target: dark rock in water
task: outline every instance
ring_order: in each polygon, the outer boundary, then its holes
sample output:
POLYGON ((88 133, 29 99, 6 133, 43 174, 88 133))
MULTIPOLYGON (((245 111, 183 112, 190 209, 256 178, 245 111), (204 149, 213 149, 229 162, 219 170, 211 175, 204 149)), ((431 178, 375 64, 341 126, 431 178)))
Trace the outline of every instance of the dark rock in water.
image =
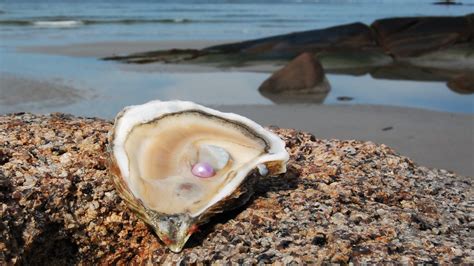
POLYGON ((349 49, 360 51, 367 51, 372 58, 373 56, 372 52, 378 52, 383 54, 383 50, 378 47, 371 29, 366 25, 362 23, 354 23, 327 28, 293 33, 228 44, 213 46, 201 50, 183 49, 185 50, 176 49, 165 51, 155 51, 103 58, 105 60, 112 60, 121 61, 127 63, 136 63, 140 64, 153 62, 176 63, 184 61, 195 61, 201 63, 222 63, 222 61, 235 61, 239 63, 243 61, 268 60, 289 60, 304 52, 343 52, 349 49))
POLYGON ((351 101, 355 98, 348 96, 340 96, 336 98, 338 99, 336 100, 341 101, 351 101))
POLYGON ((157 236, 130 210, 116 192, 108 172, 103 167, 107 160, 107 134, 112 125, 109 121, 61 115, 39 116, 30 114, 0 115, 0 150, 10 158, 0 166, 0 265, 34 265, 213 264, 330 264, 334 262, 346 264, 470 264, 474 259, 474 241, 472 233, 472 195, 473 179, 462 177, 444 170, 430 169, 420 166, 385 145, 349 140, 324 140, 307 133, 289 129, 272 128, 285 142, 290 156, 287 173, 277 177, 266 177, 259 179, 253 199, 243 208, 218 215, 196 233, 182 252, 178 254, 172 253, 159 241, 157 236), (60 146, 64 153, 60 154, 51 150, 53 146, 60 146))
POLYGON ((292 58, 304 52, 316 52, 329 49, 344 48, 374 48, 377 46, 372 31, 367 25, 360 23, 353 23, 344 25, 321 29, 287 34, 236 43, 227 44, 209 47, 203 50, 214 53, 238 53, 247 54, 264 58, 292 58))
POLYGON ((386 52, 396 57, 406 57, 417 56, 427 52, 434 51, 448 47, 453 44, 468 41, 472 38, 473 30, 470 20, 468 16, 463 16, 459 17, 411 17, 383 19, 375 21, 371 26, 376 33, 378 42, 386 52))
POLYGON ((453 91, 460 94, 470 94, 474 93, 474 74, 472 73, 466 73, 455 77, 448 81, 447 86, 453 91))
POLYGON ((437 5, 462 5, 462 3, 448 0, 446 1, 441 1, 435 2, 432 4, 437 5))
POLYGON ((179 62, 192 60, 201 56, 205 55, 206 53, 199 50, 193 49, 170 49, 172 50, 142 52, 129 55, 121 56, 114 56, 102 58, 102 60, 106 60, 119 61, 126 63, 144 64, 156 62, 169 63, 179 63, 179 62))
POLYGON ((303 53, 292 61, 287 65, 273 74, 272 76, 263 82, 259 88, 259 91, 274 94, 303 94, 326 93, 330 90, 330 86, 325 76, 324 70, 318 60, 310 53, 303 53))

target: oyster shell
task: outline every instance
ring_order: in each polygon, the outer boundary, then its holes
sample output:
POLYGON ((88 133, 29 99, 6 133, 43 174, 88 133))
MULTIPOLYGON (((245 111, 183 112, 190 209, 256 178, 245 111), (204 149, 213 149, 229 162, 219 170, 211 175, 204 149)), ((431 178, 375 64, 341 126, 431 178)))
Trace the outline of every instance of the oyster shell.
POLYGON ((253 191, 253 185, 259 175, 275 175, 286 172, 286 163, 289 157, 284 143, 280 138, 249 119, 232 113, 223 113, 191 102, 179 101, 153 101, 140 105, 127 107, 117 115, 113 129, 109 135, 110 169, 118 192, 128 205, 137 215, 152 227, 163 242, 174 252, 180 252, 187 240, 200 224, 204 223, 214 214, 240 206, 249 199, 253 191), (195 171, 195 167, 204 166, 195 171), (204 176, 200 171, 206 171, 204 176))

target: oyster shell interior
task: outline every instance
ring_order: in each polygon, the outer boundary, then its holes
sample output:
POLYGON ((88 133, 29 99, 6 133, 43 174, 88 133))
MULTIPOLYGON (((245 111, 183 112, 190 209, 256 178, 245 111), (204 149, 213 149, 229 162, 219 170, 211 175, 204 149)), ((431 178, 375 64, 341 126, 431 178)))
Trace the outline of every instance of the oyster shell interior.
POLYGON ((118 192, 132 210, 142 219, 151 226, 166 246, 174 252, 179 252, 196 229, 217 213, 240 206, 248 200, 253 192, 253 187, 259 175, 269 175, 273 176, 286 172, 286 164, 289 158, 284 142, 276 135, 249 119, 233 113, 225 113, 190 102, 182 101, 152 101, 145 104, 127 107, 117 115, 114 126, 109 135, 110 170, 118 192))
POLYGON ((140 199, 146 207, 160 213, 169 214, 176 214, 187 213, 191 216, 196 216, 225 196, 232 192, 255 166, 256 159, 267 152, 268 146, 265 140, 249 127, 230 122, 223 118, 198 111, 188 111, 169 114, 149 122, 137 125, 129 132, 124 144, 124 149, 129 160, 129 187, 140 199), (211 177, 203 178, 194 175, 191 170, 194 165, 203 160, 212 165, 216 173, 211 177))

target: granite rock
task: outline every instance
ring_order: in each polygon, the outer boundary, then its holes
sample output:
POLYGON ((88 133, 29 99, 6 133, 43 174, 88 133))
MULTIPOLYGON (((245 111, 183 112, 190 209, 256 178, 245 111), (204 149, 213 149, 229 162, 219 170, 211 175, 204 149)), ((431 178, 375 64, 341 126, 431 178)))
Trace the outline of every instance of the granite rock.
POLYGON ((58 114, 46 116, 25 113, 0 116, 0 264, 30 264, 53 265, 59 264, 180 263, 265 263, 280 262, 285 264, 369 262, 428 263, 474 263, 473 215, 474 209, 472 178, 462 177, 447 171, 422 167, 386 146, 351 140, 323 140, 309 134, 291 129, 269 128, 285 140, 291 157, 286 174, 273 178, 262 178, 258 183, 254 197, 247 205, 236 210, 218 215, 196 233, 182 252, 177 255, 168 251, 149 228, 129 211, 115 191, 106 169, 106 135, 111 126, 109 121, 58 114))

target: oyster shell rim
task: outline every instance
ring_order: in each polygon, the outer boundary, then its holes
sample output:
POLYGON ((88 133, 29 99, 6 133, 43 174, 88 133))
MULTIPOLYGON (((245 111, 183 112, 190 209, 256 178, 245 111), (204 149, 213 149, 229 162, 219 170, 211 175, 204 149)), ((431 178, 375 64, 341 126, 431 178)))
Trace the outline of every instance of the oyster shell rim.
MULTIPOLYGON (((236 114, 223 112, 213 109, 188 101, 163 101, 155 100, 139 105, 126 106, 116 117, 113 128, 109 133, 109 143, 107 147, 117 173, 120 177, 121 189, 124 190, 124 184, 128 194, 136 199, 140 201, 140 205, 147 210, 155 210, 148 208, 138 195, 133 190, 129 182, 129 171, 130 169, 128 156, 124 146, 125 141, 135 126, 155 122, 167 116, 180 113, 197 112, 202 115, 214 117, 236 125, 246 129, 252 136, 260 138, 265 144, 265 153, 257 158, 251 166, 241 169, 245 174, 235 177, 225 186, 229 189, 220 190, 203 208, 193 214, 187 213, 192 218, 197 218, 210 209, 218 202, 232 195, 240 186, 256 167, 260 164, 270 165, 268 167, 270 175, 276 175, 286 172, 286 164, 289 159, 289 155, 285 148, 285 142, 276 135, 252 120, 243 116, 236 114), (127 124, 123 124, 125 118, 132 120, 127 124), (126 165, 119 163, 125 159, 126 165), (281 162, 276 165, 275 162, 281 162)), ((128 204, 136 205, 132 208, 138 211, 136 203, 130 202, 132 199, 127 199, 128 204)), ((146 212, 140 214, 145 216, 146 212)), ((115 180, 116 186, 118 180, 115 180)))

